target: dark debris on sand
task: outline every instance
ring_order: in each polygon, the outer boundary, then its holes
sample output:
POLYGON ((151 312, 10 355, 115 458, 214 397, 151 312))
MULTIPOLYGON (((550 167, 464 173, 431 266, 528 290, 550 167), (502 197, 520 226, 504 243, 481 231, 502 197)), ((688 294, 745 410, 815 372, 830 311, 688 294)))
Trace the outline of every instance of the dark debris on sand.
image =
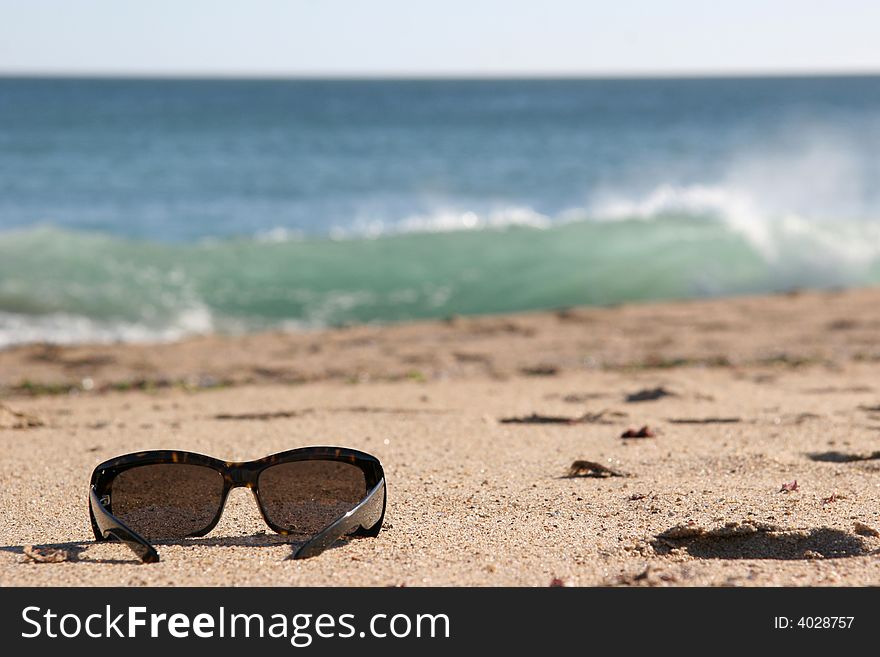
POLYGON ((574 417, 545 415, 533 413, 527 416, 519 416, 502 418, 498 421, 503 424, 546 424, 567 425, 586 424, 590 423, 611 424, 610 420, 605 419, 607 412, 603 410, 595 413, 586 413, 583 415, 574 417))
POLYGON ((224 413, 213 415, 214 419, 219 420, 260 420, 265 421, 275 419, 282 419, 298 417, 310 411, 308 409, 303 411, 283 411, 261 412, 229 413, 224 413))
POLYGON ((869 453, 848 453, 837 451, 827 451, 829 452, 813 453, 807 454, 808 458, 813 461, 821 462, 840 463, 856 462, 876 460, 880 460, 880 451, 876 451, 869 453))
POLYGON ((621 438, 627 439, 634 438, 648 438, 655 437, 656 435, 655 431, 651 429, 647 424, 638 429, 630 428, 621 434, 621 438))
POLYGON ((730 424, 742 422, 742 419, 738 417, 706 417, 704 418, 670 418, 666 421, 673 424, 686 424, 695 425, 718 424, 730 424))
POLYGON ((641 571, 635 574, 621 574, 609 585, 616 586, 637 586, 648 587, 661 586, 678 582, 678 577, 673 574, 668 573, 654 566, 648 565, 641 571))
POLYGON ((856 534, 863 536, 876 537, 880 537, 880 531, 864 523, 858 521, 854 523, 854 530, 856 534))
POLYGON ((543 376, 547 377, 552 376, 556 376, 559 372, 559 368, 552 365, 538 365, 536 366, 524 367, 519 370, 524 376, 543 376))
POLYGON ((625 400, 628 403, 633 403, 658 400, 665 397, 678 396, 678 395, 662 386, 644 389, 626 395, 625 400))
POLYGON ((577 460, 572 463, 566 476, 568 478, 588 477, 593 478, 626 477, 631 476, 621 471, 599 463, 585 460, 577 460))

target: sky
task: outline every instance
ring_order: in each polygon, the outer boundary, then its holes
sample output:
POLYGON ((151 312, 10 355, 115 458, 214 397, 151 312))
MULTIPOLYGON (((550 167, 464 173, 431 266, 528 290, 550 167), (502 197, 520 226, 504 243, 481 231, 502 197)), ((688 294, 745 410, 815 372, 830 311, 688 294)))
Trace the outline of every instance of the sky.
POLYGON ((743 0, 712 2, 699 0, 267 0, 0 0, 0 74, 58 74, 276 76, 443 76, 642 75, 845 72, 880 72, 880 2, 873 0, 743 0))

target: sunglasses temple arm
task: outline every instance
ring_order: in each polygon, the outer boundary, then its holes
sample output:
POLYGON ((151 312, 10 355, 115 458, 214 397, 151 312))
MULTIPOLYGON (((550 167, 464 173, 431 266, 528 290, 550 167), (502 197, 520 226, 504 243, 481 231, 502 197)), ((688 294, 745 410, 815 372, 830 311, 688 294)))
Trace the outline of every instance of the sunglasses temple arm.
POLYGON ((291 559, 301 559, 313 557, 318 555, 343 536, 358 528, 370 529, 376 526, 382 519, 384 515, 386 490, 384 476, 357 506, 339 518, 303 545, 292 555, 291 559))
POLYGON ((98 497, 94 485, 90 490, 90 511, 103 540, 113 537, 127 544, 144 563, 154 563, 159 561, 159 555, 155 548, 146 540, 128 527, 120 520, 110 513, 98 497))

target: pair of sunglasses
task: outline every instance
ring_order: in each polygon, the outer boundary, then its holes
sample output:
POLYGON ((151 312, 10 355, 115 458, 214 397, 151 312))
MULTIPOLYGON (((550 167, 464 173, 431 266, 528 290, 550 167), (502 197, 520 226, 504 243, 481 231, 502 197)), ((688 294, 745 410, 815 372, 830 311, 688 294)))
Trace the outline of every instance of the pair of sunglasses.
POLYGON ((324 446, 295 449, 247 462, 226 462, 196 453, 176 451, 147 451, 120 456, 99 464, 92 473, 90 485, 90 519, 97 541, 114 539, 123 541, 146 563, 159 562, 159 554, 149 541, 172 540, 208 534, 219 521, 229 493, 233 488, 246 487, 252 489, 264 521, 278 534, 300 536, 306 541, 291 557, 297 560, 318 555, 344 535, 377 536, 385 515, 386 489, 383 469, 377 458, 357 450, 324 446))

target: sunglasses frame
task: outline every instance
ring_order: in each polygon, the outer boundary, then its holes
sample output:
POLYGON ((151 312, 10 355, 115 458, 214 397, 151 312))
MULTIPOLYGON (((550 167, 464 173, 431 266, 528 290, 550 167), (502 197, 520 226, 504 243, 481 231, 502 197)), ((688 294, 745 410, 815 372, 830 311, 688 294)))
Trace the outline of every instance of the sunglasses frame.
POLYGON ((378 459, 371 455, 354 449, 328 446, 315 446, 295 449, 244 462, 225 461, 197 453, 172 450, 160 450, 137 452, 116 457, 97 465, 91 476, 89 508, 91 524, 97 541, 116 539, 125 542, 146 564, 159 561, 158 553, 153 545, 112 514, 112 482, 120 473, 135 467, 160 464, 187 464, 207 467, 221 474, 224 482, 221 499, 217 513, 207 528, 191 533, 188 537, 204 536, 214 529, 222 516, 229 493, 233 488, 246 487, 253 492, 262 517, 268 526, 278 534, 287 535, 293 533, 273 523, 267 516, 259 495, 259 476, 265 469, 278 464, 315 460, 348 463, 358 467, 364 474, 366 485, 366 496, 354 507, 308 541, 295 552, 292 558, 299 559, 317 555, 345 534, 376 537, 380 532, 386 509, 386 489, 383 469, 378 459), (376 520, 380 500, 381 509, 376 520))

